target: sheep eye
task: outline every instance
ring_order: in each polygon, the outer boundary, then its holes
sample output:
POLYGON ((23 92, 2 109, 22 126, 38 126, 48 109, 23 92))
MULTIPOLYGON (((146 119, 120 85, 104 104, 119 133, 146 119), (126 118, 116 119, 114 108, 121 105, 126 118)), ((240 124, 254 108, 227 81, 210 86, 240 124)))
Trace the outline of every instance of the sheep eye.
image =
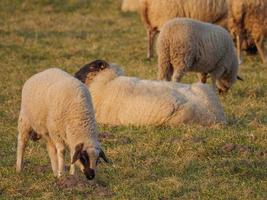
POLYGON ((89 157, 86 151, 84 151, 81 156, 80 159, 81 163, 85 166, 88 165, 89 161, 90 161, 89 158, 89 157))

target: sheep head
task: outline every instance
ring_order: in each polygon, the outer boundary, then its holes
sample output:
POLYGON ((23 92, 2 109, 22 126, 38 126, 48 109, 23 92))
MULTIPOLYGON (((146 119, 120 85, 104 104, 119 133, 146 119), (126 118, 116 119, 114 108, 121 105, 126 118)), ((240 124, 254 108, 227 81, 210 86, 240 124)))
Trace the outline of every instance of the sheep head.
POLYGON ((75 77, 87 85, 89 85, 93 80, 98 73, 103 70, 109 67, 109 65, 106 61, 102 60, 96 60, 83 66, 79 71, 75 73, 74 77, 75 77))
POLYGON ((236 80, 240 80, 243 81, 243 79, 239 76, 238 75, 236 76, 233 78, 232 78, 228 76, 223 76, 219 79, 216 81, 216 85, 218 89, 219 93, 219 94, 223 94, 227 92, 236 81, 236 80))
POLYGON ((79 164, 78 164, 81 170, 85 175, 87 179, 91 180, 94 179, 96 170, 96 168, 101 158, 106 162, 108 163, 109 161, 105 155, 105 154, 101 148, 99 148, 85 147, 83 143, 81 143, 75 146, 75 152, 72 159, 72 164, 79 162, 79 164))
POLYGON ((224 79, 220 79, 216 81, 216 85, 219 92, 219 94, 223 94, 227 92, 230 88, 232 84, 233 83, 231 83, 228 81, 224 79))

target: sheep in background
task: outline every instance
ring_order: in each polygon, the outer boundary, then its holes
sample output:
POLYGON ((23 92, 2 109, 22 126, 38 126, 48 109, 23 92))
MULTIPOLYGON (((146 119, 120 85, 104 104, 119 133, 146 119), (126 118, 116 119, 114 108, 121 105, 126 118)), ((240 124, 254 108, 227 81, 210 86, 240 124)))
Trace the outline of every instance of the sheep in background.
POLYGON ((90 94, 84 84, 77 80, 67 73, 57 68, 53 68, 44 71, 33 76, 27 80, 23 87, 21 107, 18 124, 18 128, 19 132, 18 136, 17 159, 16 169, 19 173, 22 168, 23 156, 27 142, 30 136, 34 139, 40 139, 40 136, 46 139, 48 152, 51 162, 51 164, 54 175, 60 177, 64 171, 64 153, 65 145, 69 146, 71 157, 71 174, 74 174, 75 170, 74 164, 78 165, 88 179, 94 179, 96 167, 99 158, 107 159, 99 144, 98 139, 95 117, 90 94))
POLYGON ((134 125, 138 126, 147 125, 167 125, 176 126, 182 123, 195 123, 205 125, 209 125, 217 123, 225 123, 226 120, 223 109, 218 98, 212 89, 208 85, 200 83, 190 85, 171 82, 145 80, 141 80, 137 78, 124 76, 122 70, 116 65, 110 65, 106 62, 101 60, 97 60, 86 65, 75 73, 75 77, 87 85, 91 93, 97 121, 102 124, 117 125, 134 125))
POLYGON ((239 0, 237 1, 233 0, 229 0, 229 12, 228 27, 230 31, 236 39, 238 56, 239 60, 241 60, 241 45, 243 41, 251 37, 254 41, 256 45, 258 51, 263 62, 267 62, 267 59, 265 54, 264 41, 266 37, 267 33, 267 0, 239 0))
POLYGON ((184 17, 197 19, 203 21, 221 25, 225 27, 227 26, 227 15, 228 13, 227 0, 140 0, 140 12, 142 20, 146 27, 148 40, 147 59, 152 57, 154 38, 164 24, 169 20, 176 17, 184 17))
POLYGON ((133 12, 138 11, 140 6, 139 4, 139 0, 124 0, 122 1, 121 10, 124 12, 129 12, 127 11, 133 12))
POLYGON ((235 49, 234 44, 230 35, 225 29, 219 26, 187 18, 176 18, 169 21, 163 26, 159 36, 157 44, 158 62, 158 80, 170 80, 179 82, 186 72, 193 71, 200 73, 201 82, 205 83, 207 74, 211 74, 212 81, 214 88, 217 86, 220 92, 226 92, 234 83, 237 79, 238 66, 238 62, 235 49))

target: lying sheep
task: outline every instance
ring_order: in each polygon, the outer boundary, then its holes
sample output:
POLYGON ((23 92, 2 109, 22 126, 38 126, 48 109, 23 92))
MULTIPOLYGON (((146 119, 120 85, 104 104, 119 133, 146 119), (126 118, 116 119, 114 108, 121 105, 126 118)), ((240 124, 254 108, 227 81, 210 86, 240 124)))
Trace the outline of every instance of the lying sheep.
POLYGON ((158 80, 170 80, 179 82, 186 72, 191 71, 200 72, 201 82, 205 83, 207 74, 211 74, 212 82, 215 89, 216 84, 220 92, 226 92, 233 84, 237 80, 238 62, 234 45, 230 35, 226 30, 219 26, 187 18, 176 18, 167 22, 163 27, 159 35, 157 44, 158 62, 158 80))
POLYGON ((117 125, 134 125, 138 126, 147 125, 167 125, 176 126, 182 123, 195 123, 204 125, 208 125, 216 123, 225 123, 225 117, 223 109, 215 93, 208 85, 200 83, 191 85, 169 82, 146 80, 141 80, 137 78, 124 76, 119 67, 115 65, 110 65, 106 62, 101 60, 97 60, 86 65, 77 72, 74 76, 87 85, 91 93, 97 121, 102 124, 117 125))
POLYGON ((142 20, 145 25, 147 30, 148 44, 147 57, 150 58, 152 57, 154 39, 156 35, 164 24, 169 20, 176 17, 184 17, 197 19, 203 21, 221 25, 225 27, 227 26, 227 15, 228 13, 227 0, 165 0, 140 0, 140 12, 142 20))
POLYGON ((241 59, 241 44, 244 42, 242 41, 247 39, 247 37, 252 37, 256 45, 258 51, 263 62, 267 62, 266 53, 264 46, 264 41, 266 37, 267 33, 267 0, 238 0, 240 1, 229 0, 229 12, 228 27, 230 31, 236 39, 237 46, 238 58, 241 59))
POLYGON ((124 12, 129 12, 127 11, 134 12, 139 10, 139 0, 124 0, 122 1, 121 10, 124 12))
POLYGON ((18 125, 19 135, 18 133, 17 161, 16 168, 17 172, 21 172, 22 166, 23 156, 26 144, 30 136, 36 139, 42 137, 46 139, 48 152, 51 162, 51 164, 54 175, 60 177, 64 171, 64 153, 65 145, 69 146, 71 157, 71 174, 74 174, 75 170, 74 164, 78 165, 88 179, 93 179, 95 175, 96 166, 98 162, 99 158, 103 158, 107 163, 107 159, 99 144, 93 107, 91 101, 91 96, 84 84, 79 81, 60 69, 53 68, 44 71, 33 76, 24 84, 22 92, 22 99, 18 125))

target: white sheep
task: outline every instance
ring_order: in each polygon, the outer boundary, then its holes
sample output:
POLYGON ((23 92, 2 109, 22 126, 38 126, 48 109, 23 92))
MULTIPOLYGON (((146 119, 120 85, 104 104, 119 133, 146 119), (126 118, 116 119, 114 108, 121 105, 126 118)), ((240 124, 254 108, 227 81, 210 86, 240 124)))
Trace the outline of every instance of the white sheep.
POLYGON ((22 168, 23 156, 27 142, 30 136, 36 139, 36 135, 40 136, 46 139, 48 152, 51 162, 51 164, 54 175, 60 177, 64 171, 64 153, 65 145, 69 147, 71 156, 71 174, 74 174, 75 168, 74 164, 78 165, 88 179, 94 179, 96 167, 99 158, 102 158, 106 161, 108 161, 98 142, 98 138, 94 112, 91 101, 91 97, 85 85, 67 73, 57 68, 52 68, 39 73, 27 80, 23 87, 22 94, 21 108, 18 123, 18 135, 17 158, 16 169, 19 173, 22 168))
POLYGON ((227 0, 140 0, 140 12, 142 20, 146 27, 148 40, 147 59, 152 57, 154 38, 160 30, 163 25, 169 20, 173 18, 180 17, 184 17, 196 19, 207 22, 220 25, 226 28, 227 24, 227 17, 228 11, 227 0))
POLYGON ((106 62, 101 60, 97 60, 86 65, 75 73, 75 77, 85 83, 88 87, 92 96, 93 103, 95 110, 96 118, 99 123, 113 125, 134 125, 138 126, 147 125, 165 125, 176 126, 182 123, 195 123, 204 125, 208 125, 218 123, 225 123, 225 115, 218 98, 212 89, 208 85, 200 83, 190 85, 171 82, 147 80, 141 80, 137 78, 124 76, 123 73, 117 65, 110 65, 106 62))
POLYGON ((139 0, 123 0, 121 6, 121 10, 124 12, 129 12, 127 11, 133 12, 138 11, 140 6, 139 5, 139 0))
POLYGON ((235 38, 236 39, 238 56, 239 60, 241 60, 241 45, 248 37, 253 39, 261 58, 263 62, 267 62, 266 53, 264 45, 264 41, 267 35, 267 0, 229 0, 229 5, 228 3, 229 8, 228 27, 230 31, 235 38))
POLYGON ((186 72, 190 71, 199 72, 202 82, 205 83, 207 74, 211 74, 212 81, 214 88, 217 86, 220 92, 226 92, 234 83, 239 77, 237 76, 238 68, 238 62, 234 45, 230 34, 223 28, 219 26, 187 18, 176 18, 169 21, 163 26, 158 38, 157 44, 158 62, 158 80, 170 80, 179 82, 186 72))

